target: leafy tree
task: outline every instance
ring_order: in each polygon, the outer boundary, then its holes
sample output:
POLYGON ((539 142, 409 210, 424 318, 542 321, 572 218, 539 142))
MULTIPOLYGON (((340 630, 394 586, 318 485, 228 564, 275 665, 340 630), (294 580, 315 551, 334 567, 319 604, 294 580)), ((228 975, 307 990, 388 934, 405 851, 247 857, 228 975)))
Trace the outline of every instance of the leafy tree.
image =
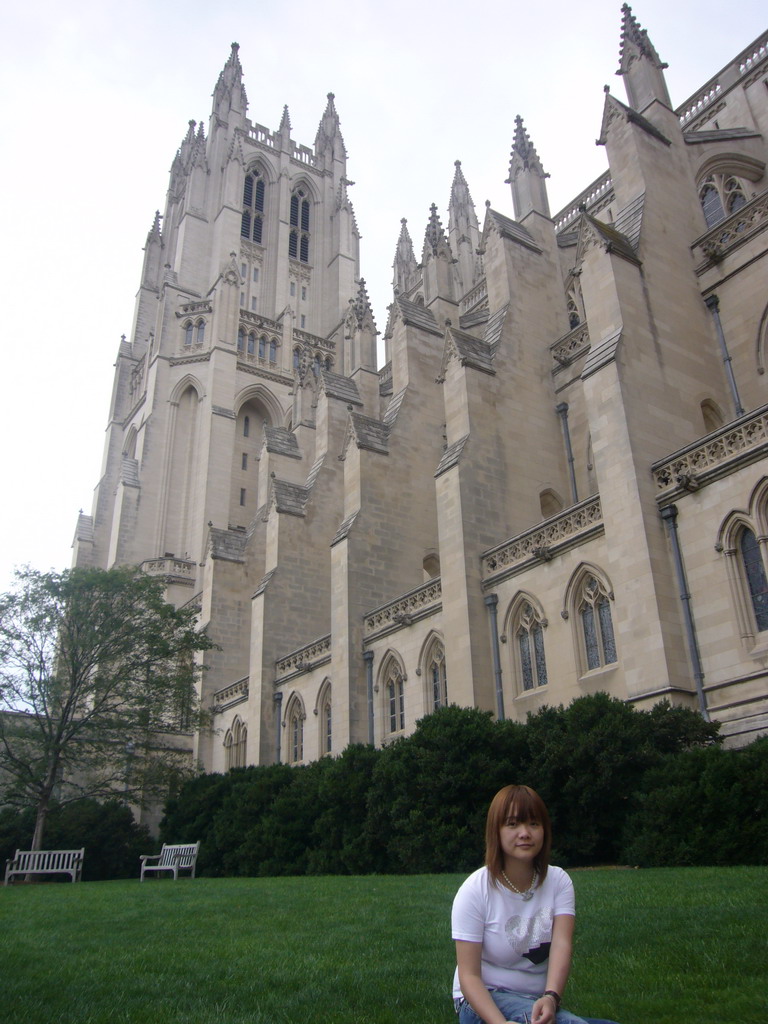
POLYGON ((192 608, 176 609, 164 600, 162 582, 127 566, 106 571, 89 567, 45 574, 28 568, 16 572, 14 589, 0 596, 0 775, 6 804, 33 805, 37 811, 31 849, 41 849, 47 814, 54 796, 60 803, 88 796, 137 801, 166 792, 171 779, 182 771, 186 759, 168 734, 189 731, 195 711, 196 654, 215 646, 196 624, 197 612, 192 608))

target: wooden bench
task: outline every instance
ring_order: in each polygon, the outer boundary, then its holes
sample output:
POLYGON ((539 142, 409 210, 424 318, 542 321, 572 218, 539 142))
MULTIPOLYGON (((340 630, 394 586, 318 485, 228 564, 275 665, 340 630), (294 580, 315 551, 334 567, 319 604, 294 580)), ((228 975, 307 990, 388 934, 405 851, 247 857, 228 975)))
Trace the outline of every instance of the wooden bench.
POLYGON ((164 844, 160 854, 151 856, 147 855, 141 855, 141 872, 140 881, 144 880, 145 872, 170 872, 176 880, 180 870, 191 870, 191 877, 195 878, 195 867, 200 845, 200 841, 194 844, 164 844), (153 860, 157 863, 147 863, 153 860))
POLYGON ((81 880, 84 852, 84 848, 79 850, 35 851, 25 851, 17 850, 14 857, 6 861, 5 880, 4 884, 8 885, 11 878, 19 875, 23 876, 41 874, 69 874, 71 881, 75 882, 81 880))

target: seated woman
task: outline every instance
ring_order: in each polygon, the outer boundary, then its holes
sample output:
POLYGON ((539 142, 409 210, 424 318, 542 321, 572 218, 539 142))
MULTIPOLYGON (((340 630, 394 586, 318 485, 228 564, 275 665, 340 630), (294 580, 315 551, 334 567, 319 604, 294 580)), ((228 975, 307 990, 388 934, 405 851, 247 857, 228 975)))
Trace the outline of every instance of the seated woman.
MULTIPOLYGON (((542 799, 530 787, 513 785, 500 790, 492 801, 487 816, 485 865, 467 878, 458 891, 452 907, 452 934, 456 944, 457 966, 452 989, 460 1024, 583 1024, 586 1020, 559 1008, 571 966, 575 908, 573 884, 564 870, 549 865, 552 840, 550 818, 542 799)), ((614 1024, 589 1017, 586 1024, 614 1024)))

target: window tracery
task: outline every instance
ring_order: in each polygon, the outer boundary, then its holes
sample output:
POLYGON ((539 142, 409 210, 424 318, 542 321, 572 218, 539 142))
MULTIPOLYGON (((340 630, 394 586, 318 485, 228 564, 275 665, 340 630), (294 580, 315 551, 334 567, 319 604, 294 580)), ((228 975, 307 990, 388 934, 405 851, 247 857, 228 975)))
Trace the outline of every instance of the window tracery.
POLYGON ((227 731, 224 738, 225 758, 225 770, 246 766, 247 725, 236 715, 231 727, 227 731))
POLYGON ((332 692, 330 680, 326 680, 320 690, 317 707, 315 712, 318 716, 319 741, 318 748, 321 756, 331 753, 333 748, 332 739, 332 692))
POLYGON ((579 599, 578 610, 582 626, 587 672, 616 662, 617 658, 609 599, 604 587, 596 576, 589 576, 584 581, 579 599))
POLYGON ((305 714, 303 705, 299 696, 295 693, 289 700, 283 725, 287 733, 287 739, 286 750, 288 762, 294 764, 300 763, 304 756, 304 728, 305 714))
POLYGON ((305 187, 299 185, 293 190, 290 201, 290 213, 289 256, 303 263, 309 263, 310 223, 310 206, 309 195, 305 187))
POLYGON ((726 569, 733 598, 741 637, 751 647, 760 633, 760 650, 764 650, 768 631, 768 552, 765 547, 768 542, 768 479, 762 479, 754 489, 751 496, 749 512, 735 510, 727 517, 720 529, 716 549, 723 552, 726 560, 726 569))
POLYGON ((428 689, 428 705, 430 711, 447 705, 447 682, 446 663, 444 646, 441 640, 436 636, 429 646, 425 660, 425 672, 428 689))
POLYGON ((741 180, 732 174, 716 173, 708 176, 701 184, 699 190, 699 197, 706 223, 709 228, 713 227, 745 205, 748 201, 745 188, 741 180))
POLYGON ((508 632, 512 642, 511 652, 513 663, 513 673, 517 683, 517 692, 522 693, 548 685, 543 629, 548 625, 542 610, 534 600, 524 593, 513 604, 510 615, 508 632))
POLYGON ((404 672, 399 662, 394 656, 390 656, 385 665, 383 672, 384 718, 386 725, 386 731, 391 734, 403 731, 405 727, 405 703, 404 672))
POLYGON ((252 168, 245 176, 243 191, 243 209, 241 221, 241 236, 260 245, 262 244, 264 226, 265 204, 265 182, 262 172, 257 168, 252 168))

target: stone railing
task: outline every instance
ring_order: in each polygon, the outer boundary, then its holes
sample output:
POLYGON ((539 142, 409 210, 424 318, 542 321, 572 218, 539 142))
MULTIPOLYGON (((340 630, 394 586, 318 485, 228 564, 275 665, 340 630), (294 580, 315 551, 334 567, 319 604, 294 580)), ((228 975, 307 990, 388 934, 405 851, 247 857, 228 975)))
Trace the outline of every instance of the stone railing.
POLYGON ((301 647, 276 662, 276 679, 296 673, 306 671, 329 660, 331 655, 331 636, 330 634, 301 647))
POLYGON ((324 350, 333 352, 336 348, 335 341, 317 336, 300 329, 293 329, 292 336, 294 341, 299 341, 314 348, 320 348, 324 350))
POLYGON ((651 469, 658 492, 657 502, 668 501, 674 492, 688 492, 696 490, 705 483, 720 476, 736 462, 755 459, 762 456, 768 447, 768 405, 763 407, 711 433, 702 439, 653 464, 651 469))
POLYGON ((282 334, 282 327, 273 320, 263 315, 244 309, 240 309, 239 314, 239 318, 243 326, 251 325, 260 328, 269 330, 279 335, 282 334))
POLYGON ((590 347, 589 325, 585 322, 578 325, 567 334, 550 345, 550 351, 555 362, 554 372, 568 366, 577 358, 588 351, 590 347))
POLYGON ((191 560, 178 558, 174 556, 164 556, 166 557, 147 560, 141 563, 141 569, 148 575, 155 577, 164 577, 168 583, 180 583, 191 586, 195 583, 196 567, 197 563, 191 560))
POLYGON ((441 607, 442 597, 441 582, 439 577, 435 577, 419 587, 397 599, 368 613, 365 617, 364 628, 364 637, 389 628, 409 625, 414 621, 436 611, 441 607))
POLYGON ((487 280, 484 278, 463 297, 460 302, 460 313, 462 314, 476 305, 479 301, 487 296, 487 280))
POLYGON ((588 209, 600 200, 612 193, 613 185, 609 170, 599 178, 580 194, 566 207, 553 217, 554 225, 557 232, 561 231, 572 221, 578 217, 582 206, 588 209))
POLYGON ((291 155, 293 159, 310 166, 316 166, 317 162, 313 151, 305 145, 294 145, 291 155))
POLYGON ((248 134, 250 138, 255 141, 271 148, 275 148, 275 140, 273 135, 267 127, 254 123, 249 126, 248 134))
POLYGON ((676 110, 681 126, 685 127, 714 104, 729 89, 738 83, 742 77, 752 72, 768 55, 768 32, 765 32, 753 43, 681 105, 676 110))
POLYGON ((182 306, 180 311, 176 313, 177 318, 194 313, 212 313, 212 303, 208 300, 188 302, 182 306))
POLYGON ((721 261, 725 256, 748 238, 762 230, 768 222, 768 189, 766 189, 694 242, 691 248, 697 268, 697 274, 701 273, 712 265, 721 261))
POLYGON ((558 552, 583 541, 603 529, 602 511, 599 496, 593 496, 578 504, 570 507, 562 513, 492 549, 482 555, 482 573, 485 586, 492 579, 497 583, 499 574, 508 574, 519 568, 535 562, 549 561, 558 552))
POLYGON ((215 710, 220 711, 231 704, 248 698, 249 692, 249 677, 247 676, 235 682, 214 692, 213 697, 213 705, 215 710))

